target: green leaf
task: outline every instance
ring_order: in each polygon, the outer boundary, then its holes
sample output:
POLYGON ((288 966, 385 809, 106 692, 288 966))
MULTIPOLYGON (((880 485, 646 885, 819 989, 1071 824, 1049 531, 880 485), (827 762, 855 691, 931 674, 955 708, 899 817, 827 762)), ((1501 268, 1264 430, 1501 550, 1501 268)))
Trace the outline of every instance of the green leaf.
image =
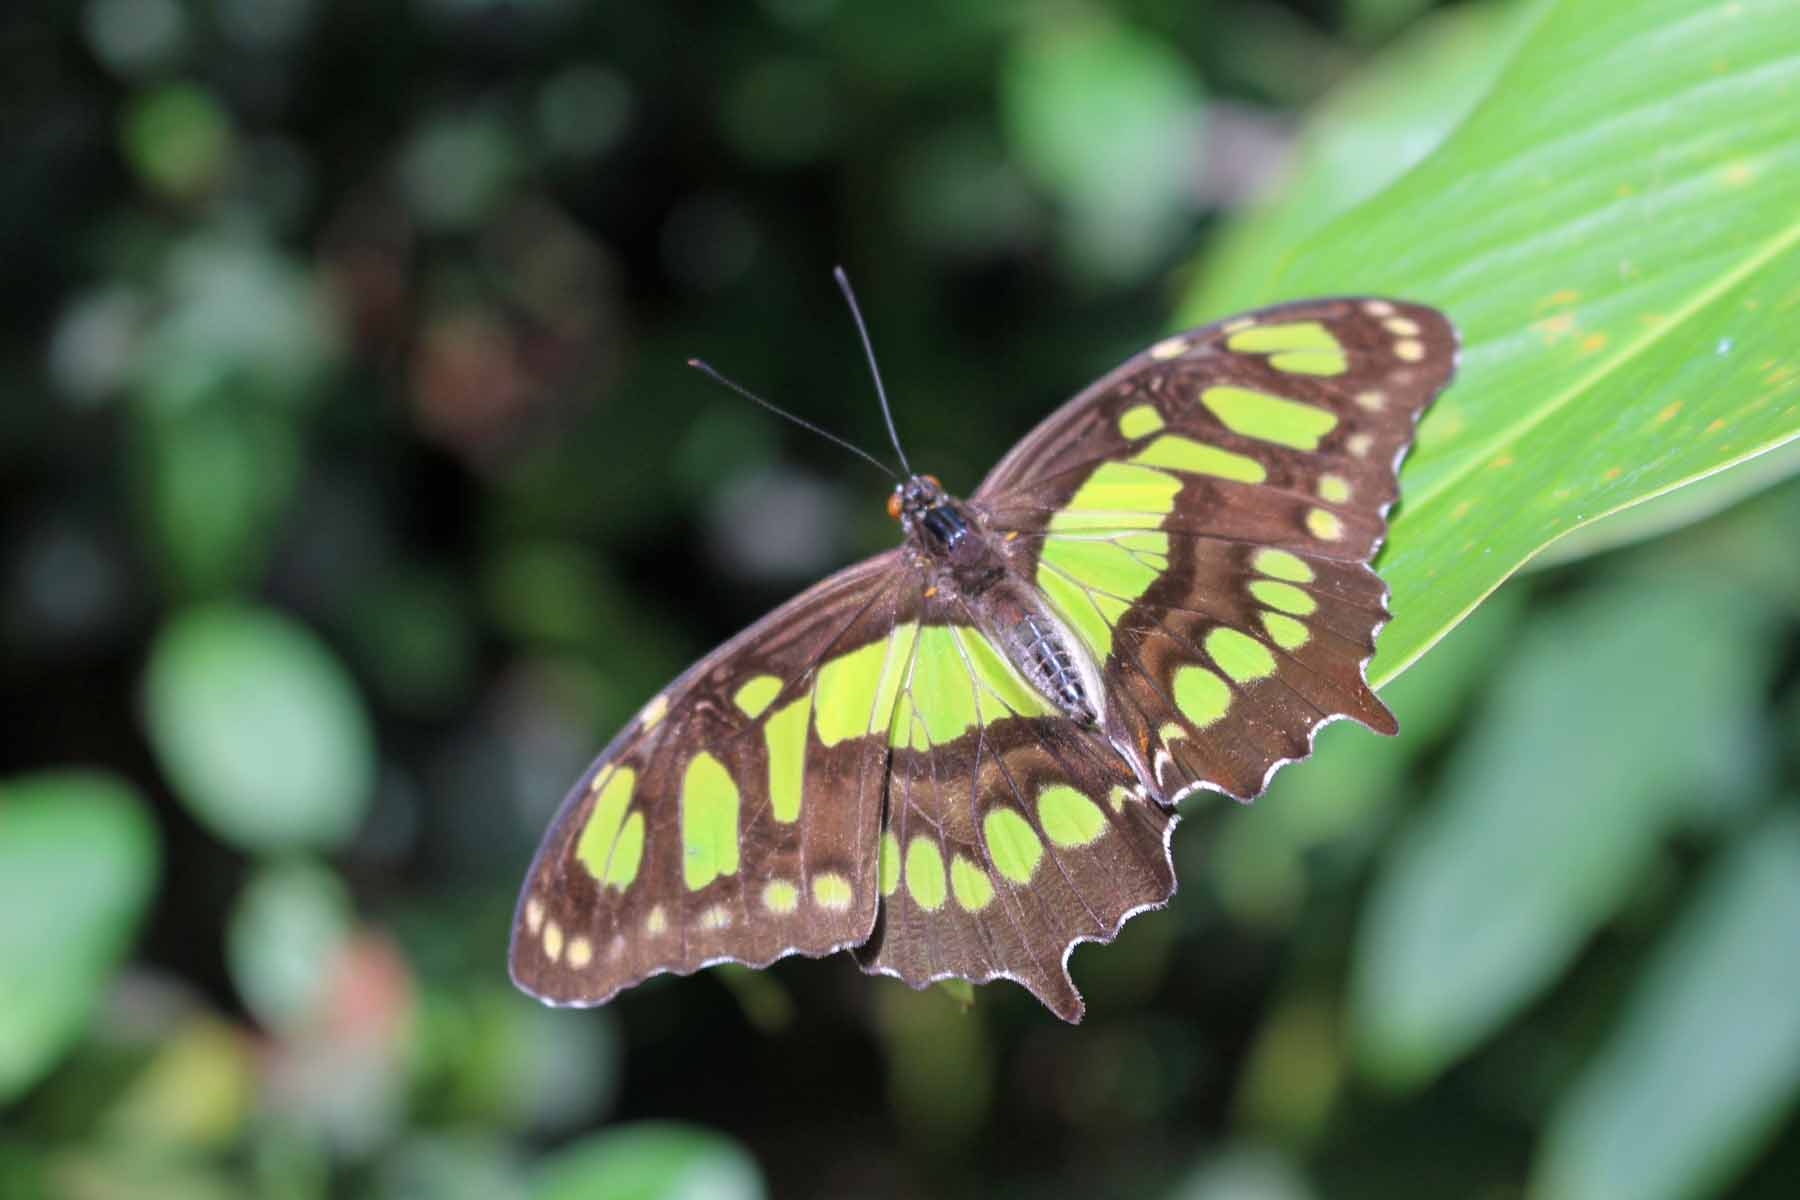
POLYGON ((144 715, 151 744, 172 787, 198 820, 224 839, 246 849, 337 845, 356 830, 373 792, 376 763, 371 720, 353 681, 330 650, 309 631, 272 611, 232 605, 195 609, 174 619, 155 640, 144 684, 144 715))
POLYGON ((334 871, 313 862, 293 861, 261 867, 252 877, 234 905, 226 926, 226 961, 239 995, 264 1028, 277 1034, 295 1032, 317 1017, 354 928, 354 911, 348 892, 334 871))
POLYGON ((59 771, 14 778, 0 785, 0 1101, 12 1100, 48 1072, 85 1028, 100 993, 126 953, 150 901, 159 870, 160 852, 155 830, 136 792, 121 780, 99 772, 59 771))
POLYGON ((1562 0, 1551 7, 1482 103, 1432 156, 1371 201, 1266 260, 1264 275, 1191 296, 1185 315, 1194 320, 1269 300, 1341 292, 1393 293, 1441 306, 1459 324, 1465 344, 1459 381, 1426 417, 1402 480, 1402 500, 1382 564, 1396 614, 1369 674, 1379 683, 1402 671, 1509 575, 1552 540, 1619 510, 1780 445, 1800 434, 1800 367, 1792 334, 1800 286, 1800 122, 1771 97, 1800 89, 1800 24, 1781 0, 1720 5, 1706 0, 1562 0))
POLYGON ((543 1160, 530 1193, 533 1200, 759 1200, 765 1193, 759 1170, 746 1153, 725 1136, 695 1127, 661 1123, 642 1123, 618 1127, 579 1142, 543 1160))
POLYGON ((1546 1200, 1631 1196, 1638 1200, 1667 1200, 1716 1195, 1774 1134, 1800 1091, 1800 848, 1800 817, 1788 810, 1747 835, 1713 871, 1701 894, 1645 973, 1615 1034, 1562 1101, 1550 1120, 1533 1194, 1546 1200))
POLYGON ((1352 985, 1352 1024, 1363 1067, 1390 1086, 1413 1086, 1431 1078, 1502 1024, 1548 985, 1627 895, 1664 834, 1693 812, 1687 790, 1755 786, 1759 744, 1754 737, 1770 664, 1762 639, 1768 620, 1738 593, 1696 585, 1649 587, 1639 583, 1605 589, 1539 619, 1521 640, 1485 711, 1445 767, 1439 802, 1413 818, 1373 890, 1362 920, 1352 985))
POLYGON ((1069 219, 1063 250, 1091 274, 1128 278, 1149 264, 1186 230, 1194 177, 1197 173, 1204 111, 1200 82, 1185 59, 1170 46, 1138 30, 1092 18, 1038 27, 1012 49, 999 72, 1005 129, 1019 162, 1057 195, 1069 219))
POLYGON ((1547 6, 1546 0, 1513 0, 1445 9, 1414 27, 1370 68, 1356 74, 1312 112, 1296 146, 1288 184, 1279 196, 1229 227, 1207 252, 1205 269, 1185 307, 1204 314, 1237 303, 1240 296, 1261 294, 1272 265, 1307 237, 1388 186, 1437 148, 1487 91, 1547 6))

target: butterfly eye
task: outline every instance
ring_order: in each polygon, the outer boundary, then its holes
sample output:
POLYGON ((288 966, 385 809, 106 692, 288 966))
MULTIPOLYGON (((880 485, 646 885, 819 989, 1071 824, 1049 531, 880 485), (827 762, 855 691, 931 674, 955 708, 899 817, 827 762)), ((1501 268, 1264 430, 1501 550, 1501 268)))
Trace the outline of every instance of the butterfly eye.
POLYGON ((897 520, 901 517, 902 505, 901 497, 898 492, 890 493, 887 500, 886 509, 890 518, 897 520))

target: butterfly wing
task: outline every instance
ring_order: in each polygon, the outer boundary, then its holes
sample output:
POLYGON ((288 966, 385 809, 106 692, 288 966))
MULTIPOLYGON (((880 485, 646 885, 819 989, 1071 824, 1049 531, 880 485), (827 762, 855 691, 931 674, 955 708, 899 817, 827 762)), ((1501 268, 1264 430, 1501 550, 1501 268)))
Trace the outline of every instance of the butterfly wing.
POLYGON ((1130 914, 1165 903, 1175 888, 1168 843, 1175 815, 1149 800, 1129 766, 1103 738, 1056 713, 1020 676, 981 632, 963 601, 939 594, 925 598, 922 621, 890 721, 891 762, 881 849, 881 910, 874 934, 856 953, 865 970, 897 976, 916 987, 949 976, 981 982, 1004 977, 1021 983, 1064 1020, 1079 1020, 1082 1005, 1066 971, 1069 952, 1081 940, 1110 941, 1130 914))
POLYGON ((1169 801, 1203 785, 1247 799, 1259 793, 1279 763, 1306 755, 1319 725, 1344 715, 1391 734, 1394 719, 1366 685, 1363 671, 1386 613, 1386 588, 1368 565, 1386 533, 1385 514, 1397 496, 1397 469, 1420 414, 1453 375, 1458 341, 1448 319, 1428 307, 1374 298, 1342 298, 1276 306, 1168 338, 1122 365, 1048 418, 999 463, 972 499, 995 528, 1026 544, 1035 581, 1102 664, 1110 706, 1169 801))
POLYGON ((918 575, 896 549, 822 581, 702 660, 646 705, 595 761, 565 800, 534 858, 515 915, 510 953, 511 976, 522 989, 554 1005, 594 1005, 654 973, 686 973, 723 960, 762 966, 786 954, 823 955, 865 941, 875 920, 877 860, 889 715, 917 631, 918 575))

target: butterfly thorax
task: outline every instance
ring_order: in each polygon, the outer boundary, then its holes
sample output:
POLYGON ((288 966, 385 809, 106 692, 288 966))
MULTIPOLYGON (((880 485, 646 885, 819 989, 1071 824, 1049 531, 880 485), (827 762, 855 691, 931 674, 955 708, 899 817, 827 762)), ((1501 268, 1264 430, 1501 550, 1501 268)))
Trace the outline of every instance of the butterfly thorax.
POLYGON ((978 507, 950 496, 933 476, 914 476, 897 486, 888 508, 902 523, 906 536, 928 578, 929 597, 959 612, 997 645, 1027 682, 1064 714, 1090 727, 1099 725, 1100 671, 1061 619, 1045 604, 1042 593, 1015 565, 1006 539, 990 530, 978 507))

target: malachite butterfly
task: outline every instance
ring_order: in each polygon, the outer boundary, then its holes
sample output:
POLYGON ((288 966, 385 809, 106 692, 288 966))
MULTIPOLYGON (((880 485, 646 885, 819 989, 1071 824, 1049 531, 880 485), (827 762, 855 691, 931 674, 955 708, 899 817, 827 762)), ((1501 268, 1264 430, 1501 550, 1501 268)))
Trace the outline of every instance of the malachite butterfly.
POLYGON ((1371 566, 1418 417, 1454 374, 1458 335, 1439 311, 1394 300, 1353 296, 1277 305, 1163 339, 1087 388, 1015 445, 966 501, 951 497, 931 475, 905 477, 888 501, 904 532, 902 544, 824 580, 707 656, 646 704, 575 785, 546 834, 521 891, 509 961, 518 986, 552 1005, 596 1005, 654 974, 853 950, 862 968, 921 986, 940 979, 1015 980, 1068 1022, 1083 1012, 1066 965, 1075 944, 1111 940, 1129 916, 1165 905, 1176 888, 1169 843, 1181 798, 1199 787, 1250 800, 1281 764, 1307 756, 1318 727, 1344 716, 1387 734, 1398 726, 1364 679, 1388 593, 1371 566))

